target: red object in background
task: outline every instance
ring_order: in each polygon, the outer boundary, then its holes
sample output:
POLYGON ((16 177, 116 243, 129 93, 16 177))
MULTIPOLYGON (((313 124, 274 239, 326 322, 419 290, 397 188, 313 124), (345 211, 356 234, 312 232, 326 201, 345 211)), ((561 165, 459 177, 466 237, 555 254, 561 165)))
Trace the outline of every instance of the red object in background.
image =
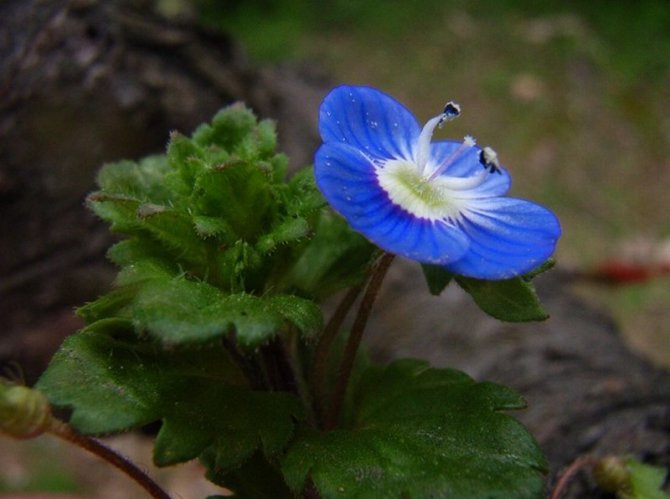
POLYGON ((646 282, 654 278, 662 276, 670 273, 670 262, 663 265, 621 261, 622 260, 611 260, 603 263, 585 274, 585 277, 596 282, 612 285, 622 285, 646 282))

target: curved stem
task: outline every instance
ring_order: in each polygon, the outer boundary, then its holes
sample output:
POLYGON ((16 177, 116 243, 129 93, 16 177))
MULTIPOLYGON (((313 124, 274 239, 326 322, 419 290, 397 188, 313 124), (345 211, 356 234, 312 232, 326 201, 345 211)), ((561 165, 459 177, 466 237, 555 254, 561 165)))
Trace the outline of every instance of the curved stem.
POLYGON ((331 345, 336 337, 346 316, 362 289, 362 284, 349 289, 338 305, 335 311, 326 325, 315 349, 314 358, 311 373, 311 381, 314 404, 314 410, 318 419, 323 421, 326 392, 325 387, 326 374, 328 365, 327 360, 331 345))
POLYGON ((375 300, 384 278, 395 255, 388 253, 383 253, 375 265, 360 304, 348 339, 345 348, 338 373, 331 406, 324 425, 326 430, 330 430, 337 425, 357 352, 361 342, 363 334, 375 300))
POLYGON ((570 464, 560 477, 553 490, 549 499, 560 499, 568 484, 577 473, 582 469, 588 466, 592 466, 596 464, 597 460, 591 457, 580 457, 570 464))
POLYGON ((149 495, 155 499, 170 499, 170 496, 154 481, 134 464, 101 443, 97 440, 80 434, 76 432, 67 424, 52 417, 47 432, 72 443, 94 454, 122 471, 142 487, 149 495))

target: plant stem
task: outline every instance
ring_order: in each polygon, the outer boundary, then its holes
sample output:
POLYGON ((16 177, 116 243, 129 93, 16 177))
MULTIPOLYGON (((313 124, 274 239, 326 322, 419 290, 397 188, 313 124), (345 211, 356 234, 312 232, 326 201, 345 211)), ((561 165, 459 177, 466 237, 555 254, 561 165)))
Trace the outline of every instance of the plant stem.
POLYGON ((293 377, 295 381, 297 393, 302 402, 305 412, 306 422, 313 427, 317 427, 317 422, 311 392, 304 374, 303 365, 301 361, 301 344, 299 335, 292 327, 284 340, 284 348, 287 354, 286 358, 293 372, 293 377))
POLYGON ((122 471, 142 487, 149 495, 155 499, 170 499, 170 496, 154 481, 134 464, 97 440, 80 434, 76 432, 67 424, 55 418, 51 418, 49 425, 46 431, 56 436, 72 443, 94 454, 122 471))
POLYGON ((594 466, 598 461, 592 457, 580 457, 570 464, 560 477, 551 494, 550 499, 560 499, 568 484, 577 473, 582 469, 589 466, 594 466))
POLYGON ((267 344, 262 346, 259 350, 266 374, 270 389, 270 391, 283 391, 298 394, 297 385, 294 373, 290 364, 287 351, 280 336, 278 336, 267 344))
POLYGON ((361 342, 363 334, 375 300, 384 278, 395 255, 384 252, 375 264, 357 312, 342 358, 334 391, 332 402, 324 427, 327 431, 334 428, 338 423, 349 381, 357 352, 361 342))
POLYGON ((362 290, 362 284, 349 289, 338 305, 335 311, 326 325, 320 337, 315 350, 311 376, 312 390, 314 402, 314 410, 319 421, 323 421, 326 394, 325 383, 328 364, 328 356, 331 346, 339 331, 343 322, 351 307, 362 290))

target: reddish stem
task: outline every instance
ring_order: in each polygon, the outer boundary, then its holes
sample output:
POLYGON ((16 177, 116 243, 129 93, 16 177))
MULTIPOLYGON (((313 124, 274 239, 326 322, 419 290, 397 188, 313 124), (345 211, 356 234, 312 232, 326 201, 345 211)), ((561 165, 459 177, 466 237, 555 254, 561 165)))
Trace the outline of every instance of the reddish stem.
POLYGON ((149 495, 155 499, 171 499, 169 495, 154 481, 134 464, 107 447, 97 440, 80 434, 76 432, 67 424, 54 418, 52 418, 47 431, 54 435, 78 446, 94 454, 119 469, 146 490, 149 495))
POLYGON ((553 490, 549 499, 560 499, 570 481, 573 479, 576 474, 584 468, 590 466, 594 466, 598 461, 592 457, 580 457, 568 466, 558 480, 553 490))
POLYGON ((326 325, 315 349, 314 358, 312 368, 311 379, 315 413, 320 422, 323 420, 326 394, 325 385, 326 375, 328 364, 327 359, 332 344, 338 333, 345 318, 351 307, 360 293, 362 286, 359 285, 349 289, 338 305, 335 311, 326 325))
POLYGON ((339 370, 331 406, 324 425, 325 430, 330 430, 337 425, 357 352, 361 342, 363 334, 375 300, 387 271, 393 261, 394 255, 389 253, 384 253, 375 264, 352 326, 352 329, 346 344, 339 370))

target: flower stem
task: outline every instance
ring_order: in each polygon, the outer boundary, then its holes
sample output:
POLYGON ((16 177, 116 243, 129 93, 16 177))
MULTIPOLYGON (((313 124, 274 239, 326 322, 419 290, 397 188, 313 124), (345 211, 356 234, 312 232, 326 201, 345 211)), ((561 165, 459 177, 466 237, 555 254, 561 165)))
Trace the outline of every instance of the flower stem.
POLYGON ((362 289, 362 284, 349 289, 338 305, 323 331, 315 349, 314 358, 312 366, 311 377, 312 390, 314 403, 314 410, 319 421, 323 421, 326 394, 325 383, 328 364, 328 355, 333 342, 336 337, 347 314, 360 293, 362 289))
POLYGON ((142 487, 153 499, 170 499, 170 496, 154 481, 134 464, 100 442, 94 439, 76 432, 67 424, 55 418, 51 418, 49 425, 46 431, 54 435, 78 446, 94 454, 122 471, 142 487))
POLYGON ((341 411, 356 355, 362 339, 363 334, 375 300, 384 278, 395 255, 384 252, 375 264, 360 304, 348 339, 345 348, 338 373, 331 406, 324 425, 326 430, 332 429, 338 424, 341 411))
POLYGON ((298 394, 295 377, 288 358, 288 354, 281 338, 278 336, 267 344, 260 347, 259 352, 265 370, 270 391, 283 391, 298 394))
POLYGON ((308 383, 306 378, 301 360, 301 344, 299 335, 293 328, 289 330, 284 342, 284 347, 287 354, 287 360, 293 372, 293 377, 295 381, 297 393, 302 402, 305 412, 305 417, 308 424, 316 429, 318 424, 316 415, 314 411, 313 397, 308 383))
POLYGON ((572 478, 583 468, 594 466, 597 462, 597 460, 591 457, 580 457, 570 464, 560 477, 551 494, 550 499, 560 499, 572 478))

